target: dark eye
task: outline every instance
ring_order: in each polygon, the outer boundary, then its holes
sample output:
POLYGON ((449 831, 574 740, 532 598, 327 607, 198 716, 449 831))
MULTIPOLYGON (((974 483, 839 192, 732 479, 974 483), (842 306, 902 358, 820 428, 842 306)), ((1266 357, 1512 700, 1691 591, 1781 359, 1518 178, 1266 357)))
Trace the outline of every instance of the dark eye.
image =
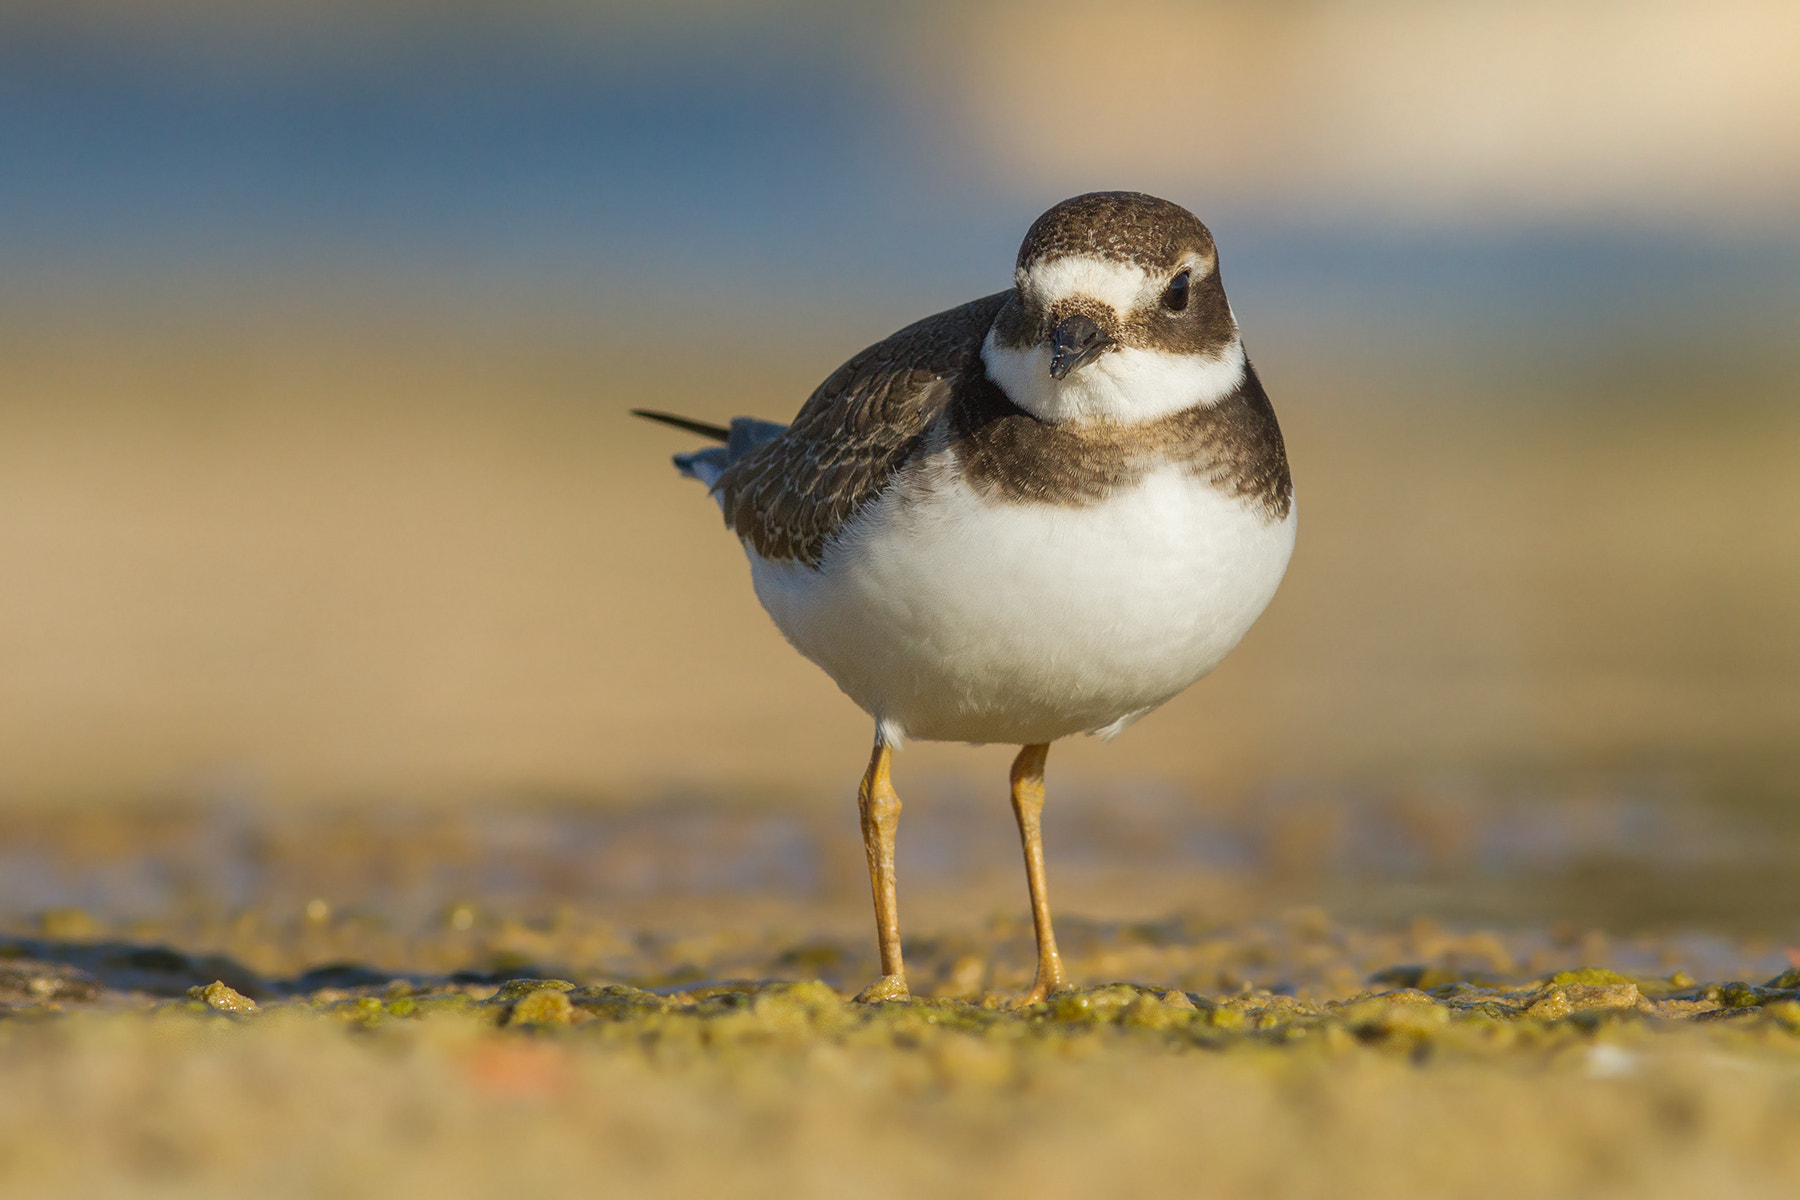
POLYGON ((1190 272, 1185 270, 1176 275, 1171 281, 1162 298, 1163 307, 1172 312, 1181 312, 1187 307, 1189 299, 1190 272))

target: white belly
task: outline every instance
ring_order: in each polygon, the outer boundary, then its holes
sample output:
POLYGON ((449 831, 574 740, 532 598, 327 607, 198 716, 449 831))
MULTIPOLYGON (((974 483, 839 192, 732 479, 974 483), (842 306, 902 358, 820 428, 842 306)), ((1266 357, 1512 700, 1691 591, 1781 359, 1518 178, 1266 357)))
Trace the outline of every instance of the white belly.
POLYGON ((1083 731, 1111 732, 1169 699, 1211 670, 1236 645, 1270 601, 1285 570, 1296 534, 1293 511, 1280 523, 1181 470, 1166 470, 1101 503, 1082 507, 982 501, 939 458, 937 466, 894 488, 850 525, 817 569, 750 556, 756 593, 785 636, 890 733, 924 739, 1031 744, 1083 731))

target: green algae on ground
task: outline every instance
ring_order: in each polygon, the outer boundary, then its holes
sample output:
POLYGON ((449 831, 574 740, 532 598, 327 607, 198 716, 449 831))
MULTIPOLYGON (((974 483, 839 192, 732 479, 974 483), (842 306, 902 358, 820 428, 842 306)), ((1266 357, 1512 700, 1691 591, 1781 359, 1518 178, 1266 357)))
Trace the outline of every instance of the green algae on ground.
POLYGON ((752 985, 659 1003, 578 1005, 580 989, 521 985, 511 996, 460 997, 429 1015, 343 1028, 333 1014, 365 997, 340 998, 327 1008, 276 1000, 246 1022, 183 1001, 140 1015, 73 1010, 55 1021, 0 1022, 0 1184, 52 1194, 140 1194, 149 1179, 166 1195, 479 1195, 533 1189, 632 1195, 863 1195, 890 1189, 950 1196, 992 1195, 1014 1186, 1045 1197, 1189 1187, 1209 1195, 1352 1200, 1417 1189, 1482 1199, 1550 1192, 1655 1200, 1713 1194, 1776 1195, 1800 1176, 1800 1034, 1781 1008, 1711 1022, 1632 1015, 1626 1025, 1494 1018, 1409 990, 1316 1006, 1271 994, 1200 998, 1191 1011, 1149 989, 1102 989, 1088 1003, 1006 1010, 952 1001, 860 1006, 820 983, 752 985), (596 1014, 571 1026, 495 1019, 545 995, 596 1014), (1138 1024, 1151 1005, 1189 1014, 1186 1027, 1138 1024), (1244 1019, 1234 1031, 1211 1024, 1211 1011, 1244 1019))
MULTIPOLYGON (((468 969, 440 976, 414 970, 400 977, 334 956, 289 978, 192 977, 213 959, 124 943, 48 944, 20 937, 0 965, 0 1042, 67 1025, 131 1040, 136 1024, 205 1030, 205 1037, 297 1036, 304 1029, 409 1055, 431 1046, 464 1046, 484 1087, 512 1095, 576 1088, 573 1064, 630 1061, 671 1080, 719 1070, 739 1085, 780 1090, 823 1070, 890 1080, 897 1089, 1018 1093, 1070 1072, 1167 1061, 1204 1074, 1208 1062, 1239 1061, 1278 1076, 1322 1063, 1353 1071, 1372 1060, 1409 1065, 1481 1064, 1497 1072, 1574 1070, 1612 1079, 1670 1055, 1711 1055, 1800 1071, 1800 969, 1762 982, 1700 982, 1677 971, 1661 978, 1598 967, 1559 970, 1486 934, 1460 935, 1418 923, 1398 937, 1296 922, 1244 931, 1192 924, 1164 924, 1125 947, 1152 947, 1155 984, 1125 981, 1072 988, 1025 1006, 995 984, 999 972, 983 964, 984 987, 969 986, 969 945, 951 937, 915 956, 941 990, 903 1002, 856 1004, 841 981, 708 978, 645 961, 623 982, 600 971, 543 971, 506 979, 468 969), (1302 981, 1295 986, 1192 987, 1183 980, 1224 978, 1209 962, 1256 962, 1302 981), (1421 965, 1372 968, 1366 958, 1387 951, 1421 965)), ((1068 959, 1077 976, 1095 980, 1118 955, 1116 943, 1094 936, 1068 959)), ((670 948, 685 961, 718 963, 697 943, 670 948)), ((793 962, 776 944, 757 963, 793 962)))
POLYGON ((519 1026, 569 1025, 575 1021, 578 1011, 569 1000, 566 987, 547 986, 529 992, 513 1000, 505 1019, 507 1024, 519 1026))
POLYGON ((0 1181, 66 1194, 120 1192, 150 1165, 194 1195, 256 1188, 261 1194, 460 1195, 524 1186, 577 1190, 603 1176, 618 1194, 865 1194, 877 1190, 867 1162, 896 1163, 885 1184, 945 1195, 989 1194, 1018 1185, 1046 1197, 1201 1182, 1209 1193, 1298 1199, 1391 1196, 1397 1180, 1428 1180, 1442 1193, 1485 1198, 1556 1189, 1655 1200, 1698 1194, 1777 1194, 1800 1175, 1800 1151, 1787 1132, 1800 1118, 1800 997, 1786 987, 1645 980, 1585 969, 1487 985, 1469 980, 1321 998, 1252 987, 1216 994, 1123 982, 1071 989, 1029 1006, 943 996, 863 1005, 826 981, 713 981, 659 989, 541 977, 494 981, 423 977, 266 995, 252 1014, 217 1007, 237 994, 219 983, 170 1000, 102 993, 89 1003, 31 1004, 0 1024, 0 1068, 14 1085, 0 1100, 0 1181), (250 1160, 323 1162, 287 1191, 262 1187, 250 1160))
MULTIPOLYGON (((336 1017, 373 1031, 401 1021, 454 1017, 506 1034, 558 1032, 607 1045, 634 1046, 661 1057, 737 1055, 831 1045, 929 1051, 961 1038, 1018 1059, 1009 1072, 1048 1052, 1053 1058, 1091 1042, 1096 1048, 1116 1042, 1173 1050, 1226 1051, 1284 1047, 1295 1053, 1340 1052, 1353 1045, 1404 1052, 1507 1057, 1589 1042, 1622 1022, 1636 1022, 1652 1037, 1726 1028, 1723 1019, 1742 1013, 1730 1026, 1764 1045, 1800 1052, 1800 1001, 1756 988, 1758 1004, 1732 1005, 1730 995, 1657 1001, 1645 998, 1631 982, 1584 983, 1571 980, 1604 977, 1603 972, 1572 972, 1510 991, 1461 988, 1446 997, 1408 988, 1321 1003, 1257 990, 1213 998, 1128 983, 1067 990, 1039 1003, 1012 1009, 945 998, 860 1005, 821 981, 711 984, 668 994, 621 985, 579 986, 563 980, 514 980, 482 999, 462 991, 432 992, 421 987, 402 997, 365 996, 336 999, 322 1007, 293 1001, 284 1008, 336 1017)), ((995 1074, 992 1061, 977 1073, 995 1074)))
POLYGON ((258 1004, 221 981, 215 981, 207 986, 188 989, 189 998, 203 1002, 212 1011, 240 1015, 258 1012, 258 1004))

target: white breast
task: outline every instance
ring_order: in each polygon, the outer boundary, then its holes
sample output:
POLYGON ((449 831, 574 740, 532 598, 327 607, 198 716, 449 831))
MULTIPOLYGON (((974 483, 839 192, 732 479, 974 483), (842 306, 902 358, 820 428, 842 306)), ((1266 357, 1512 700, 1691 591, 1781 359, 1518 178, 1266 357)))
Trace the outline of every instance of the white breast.
POLYGON ((757 596, 789 640, 895 737, 1032 744, 1083 731, 1111 732, 1169 699, 1212 669, 1236 645, 1270 601, 1286 568, 1296 531, 1293 512, 1280 522, 1188 473, 1171 467, 1099 503, 1078 507, 988 500, 975 494, 940 452, 857 517, 834 544, 819 568, 765 561, 749 550, 757 596))

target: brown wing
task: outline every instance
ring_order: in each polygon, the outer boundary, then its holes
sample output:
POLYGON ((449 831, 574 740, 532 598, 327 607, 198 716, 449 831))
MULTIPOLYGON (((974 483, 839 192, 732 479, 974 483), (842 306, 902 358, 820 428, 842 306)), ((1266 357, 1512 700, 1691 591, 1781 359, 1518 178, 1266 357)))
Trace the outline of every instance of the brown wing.
POLYGON ((727 524, 765 559, 818 566, 832 537, 865 505, 877 497, 919 445, 932 420, 942 411, 956 379, 979 367, 980 347, 997 312, 1011 293, 1003 292, 951 309, 908 326, 850 359, 819 386, 783 433, 729 464, 716 482, 727 524))

